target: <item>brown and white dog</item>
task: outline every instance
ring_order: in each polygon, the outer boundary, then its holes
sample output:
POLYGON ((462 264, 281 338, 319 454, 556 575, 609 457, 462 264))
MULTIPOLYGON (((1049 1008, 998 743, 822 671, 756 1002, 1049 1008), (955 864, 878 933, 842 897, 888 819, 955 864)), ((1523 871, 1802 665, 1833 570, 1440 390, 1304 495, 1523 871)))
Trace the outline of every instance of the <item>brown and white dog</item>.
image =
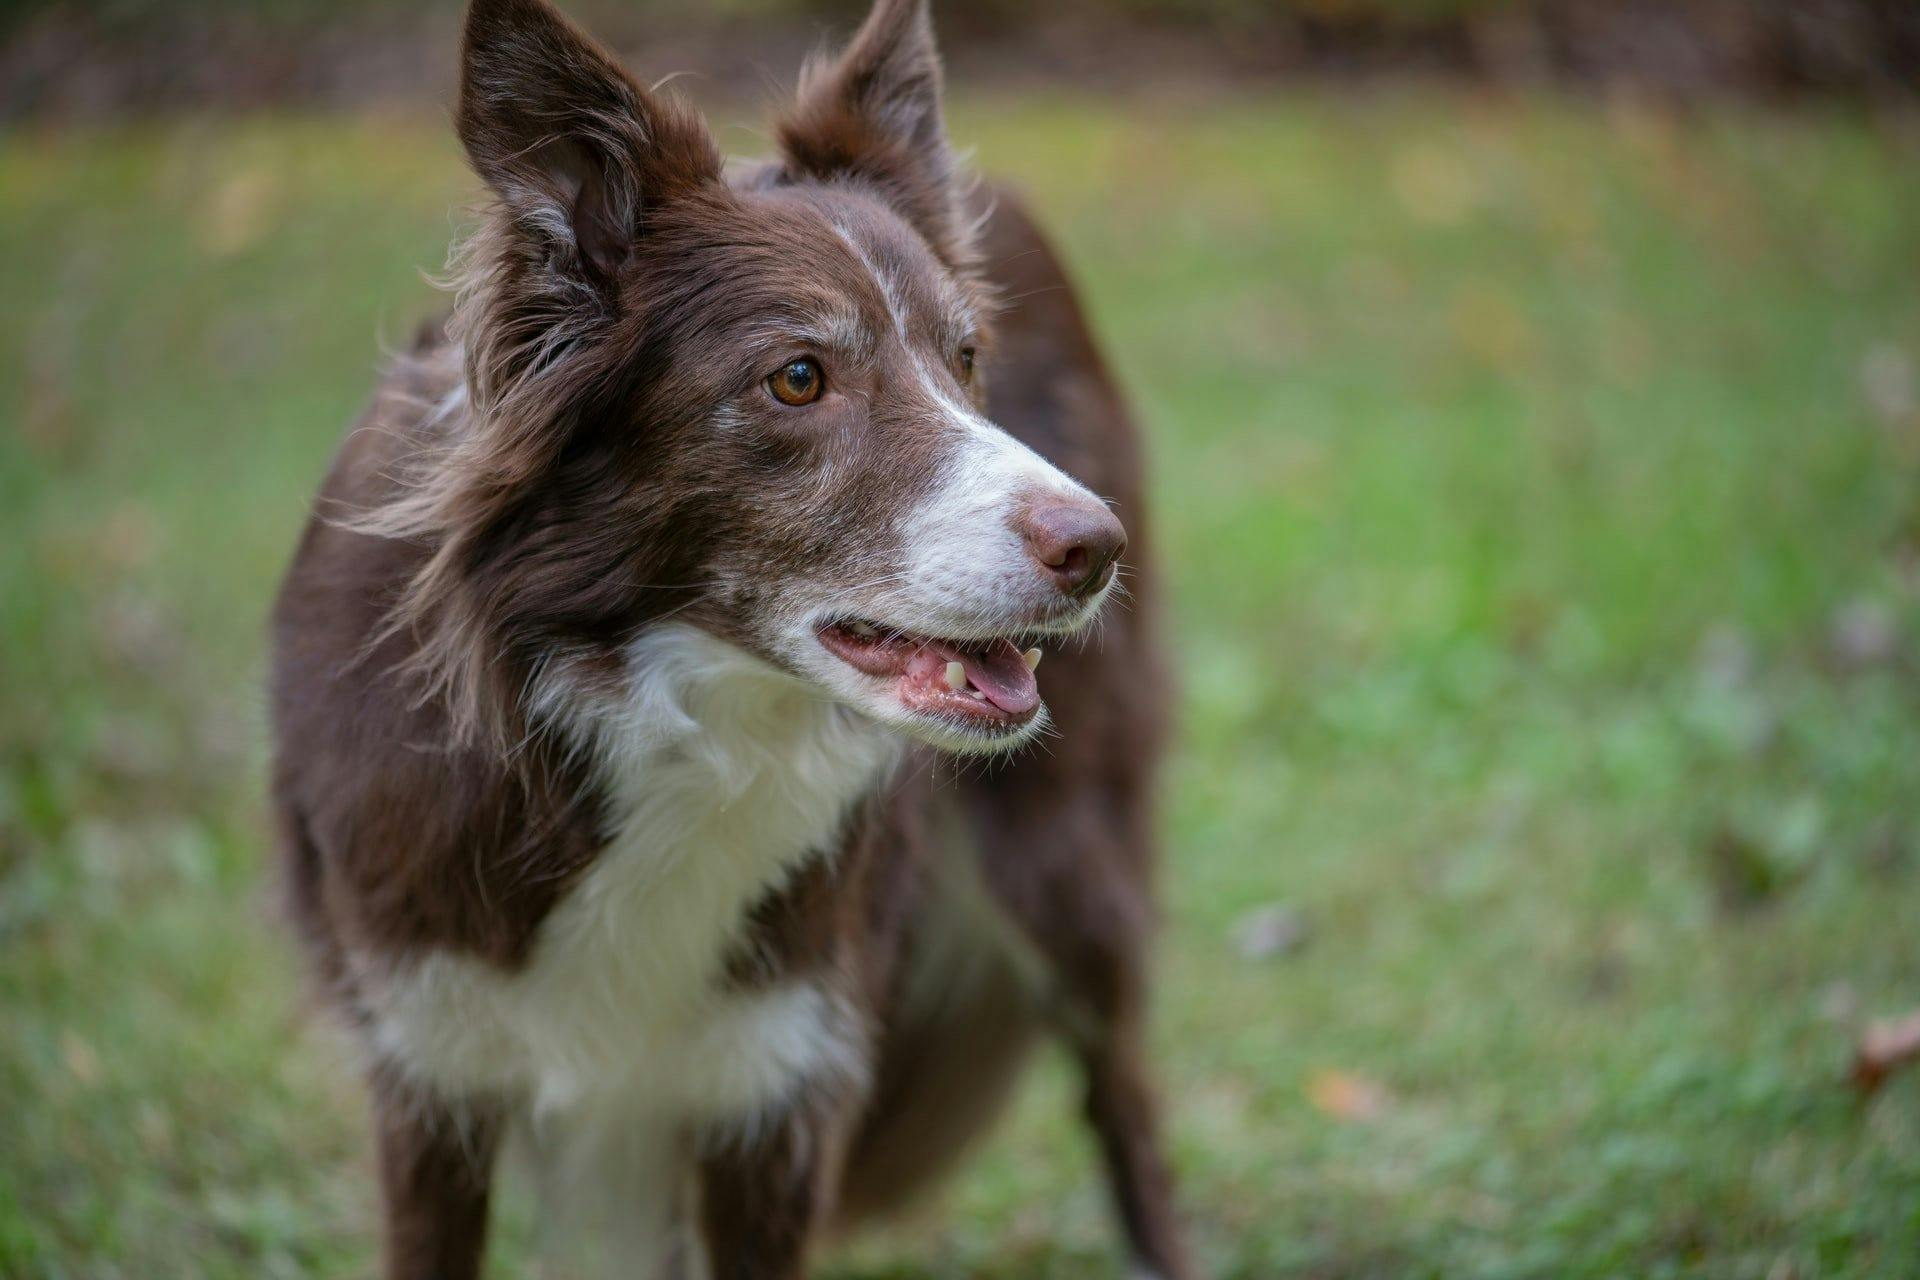
POLYGON ((726 169, 703 123, 681 103, 642 87, 542 0, 474 0, 466 29, 458 131, 494 203, 459 257, 453 318, 398 364, 335 461, 278 602, 274 624, 274 797, 293 915, 326 997, 351 1023, 369 1065, 392 1277, 471 1277, 479 1271, 495 1157, 509 1137, 529 1155, 561 1272, 630 1276, 799 1277, 818 1238, 897 1204, 940 1172, 995 1113, 1036 1030, 1063 1032, 1084 1067, 1086 1099, 1138 1273, 1189 1278, 1142 1058, 1144 955, 1151 924, 1152 790, 1165 712, 1135 435, 1052 252, 1012 203, 968 188, 944 134, 938 61, 923 0, 882 0, 843 54, 808 68, 771 162, 726 169), (1050 733, 1045 750, 935 779, 936 752, 1004 757, 1050 733), (1124 551, 1132 600, 1081 642, 1118 586, 1124 551))

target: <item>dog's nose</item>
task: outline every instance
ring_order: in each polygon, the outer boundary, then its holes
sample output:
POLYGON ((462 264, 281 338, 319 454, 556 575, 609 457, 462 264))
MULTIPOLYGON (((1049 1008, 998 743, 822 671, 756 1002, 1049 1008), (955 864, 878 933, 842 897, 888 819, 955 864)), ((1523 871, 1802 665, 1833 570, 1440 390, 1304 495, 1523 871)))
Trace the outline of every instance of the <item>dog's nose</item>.
POLYGON ((1126 545, 1126 531, 1118 519, 1102 504, 1048 501, 1027 508, 1015 523, 1032 556, 1065 593, 1071 596, 1092 595, 1107 584, 1126 545))

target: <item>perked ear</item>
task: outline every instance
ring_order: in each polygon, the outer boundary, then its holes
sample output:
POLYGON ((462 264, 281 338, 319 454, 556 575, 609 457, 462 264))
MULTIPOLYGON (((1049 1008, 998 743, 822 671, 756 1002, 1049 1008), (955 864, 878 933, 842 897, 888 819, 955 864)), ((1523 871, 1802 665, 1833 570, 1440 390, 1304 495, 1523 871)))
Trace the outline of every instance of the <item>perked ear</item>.
POLYGON ((499 197, 511 219, 527 234, 543 238, 555 268, 604 286, 630 257, 650 207, 696 186, 719 181, 722 161, 707 129, 692 111, 677 101, 658 97, 639 86, 605 50, 542 0, 473 0, 466 20, 457 129, 474 169, 499 197))
POLYGON ((968 232, 960 211, 956 161, 947 137, 942 110, 942 71, 926 0, 879 0, 852 41, 838 57, 815 60, 802 72, 796 105, 779 124, 778 136, 790 178, 850 177, 872 183, 915 226, 949 265, 960 265, 969 255, 968 232))

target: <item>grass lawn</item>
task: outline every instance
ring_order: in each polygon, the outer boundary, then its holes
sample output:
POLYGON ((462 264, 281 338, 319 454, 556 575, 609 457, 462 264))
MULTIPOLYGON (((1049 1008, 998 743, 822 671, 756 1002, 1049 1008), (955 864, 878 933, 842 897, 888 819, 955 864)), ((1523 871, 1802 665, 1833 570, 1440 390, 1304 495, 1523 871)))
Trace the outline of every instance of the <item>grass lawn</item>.
MULTIPOLYGON (((963 102, 956 132, 1027 189, 1067 246, 1116 361, 1152 428, 1163 558, 1175 575, 1186 714, 1169 800, 1167 937, 1157 1038, 1197 1240, 1216 1276, 1913 1276, 1920 1273, 1920 1071, 1863 1105, 1842 1084, 1849 1045, 1864 1019, 1920 1006, 1920 155, 1913 131, 1835 115, 1696 114, 1416 94, 1123 105, 1068 98, 963 102), (1236 923, 1275 902, 1305 923, 1304 945, 1267 960, 1243 956, 1236 923)), ((265 604, 326 458, 390 346, 438 303, 416 270, 437 265, 467 186, 440 118, 179 122, 0 141, 0 1276, 103 1278, 364 1275, 373 1213, 357 1092, 339 1046, 300 1014, 290 946, 265 905, 260 671, 265 604)), ((1116 1254, 1064 1064, 1049 1060, 1004 1128, 938 1210, 831 1260, 840 1280, 1073 1280, 1116 1275, 1116 1254)), ((502 1275, 517 1274, 526 1209, 510 1203, 502 1275)))

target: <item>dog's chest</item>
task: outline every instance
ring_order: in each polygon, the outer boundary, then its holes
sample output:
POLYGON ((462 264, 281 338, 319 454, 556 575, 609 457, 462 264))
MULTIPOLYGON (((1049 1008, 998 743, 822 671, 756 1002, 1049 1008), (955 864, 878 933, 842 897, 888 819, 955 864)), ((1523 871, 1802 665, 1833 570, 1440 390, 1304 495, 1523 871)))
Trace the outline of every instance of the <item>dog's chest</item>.
POLYGON ((381 1046, 411 1072, 440 1087, 525 1096, 538 1112, 606 1101, 692 1119, 723 1119, 775 1103, 803 1077, 861 1069, 856 1020, 821 974, 788 974, 752 991, 729 988, 722 971, 749 909, 812 856, 830 856, 850 806, 877 783, 897 750, 877 726, 803 694, 752 659, 688 628, 650 635, 637 659, 645 672, 621 704, 573 727, 605 781, 610 819, 608 845, 544 922, 528 965, 510 975, 463 956, 433 952, 377 983, 376 1022, 381 1046))

